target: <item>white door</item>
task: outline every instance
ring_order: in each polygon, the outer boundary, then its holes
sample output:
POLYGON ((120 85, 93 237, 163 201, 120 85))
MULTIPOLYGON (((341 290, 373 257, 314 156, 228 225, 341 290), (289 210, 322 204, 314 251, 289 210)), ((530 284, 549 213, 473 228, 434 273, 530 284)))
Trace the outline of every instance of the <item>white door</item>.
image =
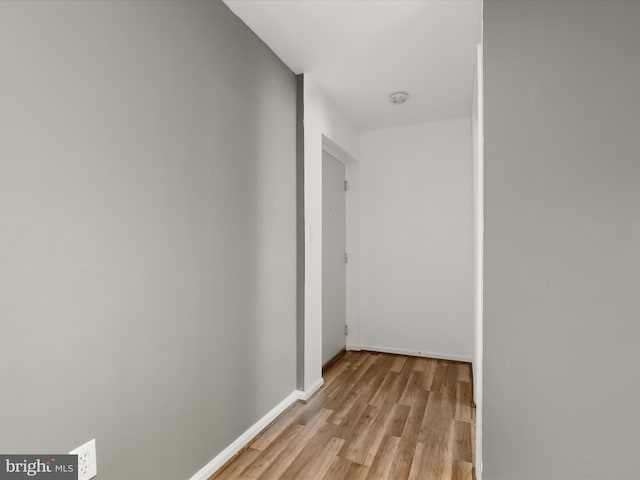
POLYGON ((345 276, 345 243, 345 166, 338 160, 323 150, 322 235, 323 283, 322 318, 322 355, 323 365, 345 348, 346 301, 345 296, 346 281, 345 276))

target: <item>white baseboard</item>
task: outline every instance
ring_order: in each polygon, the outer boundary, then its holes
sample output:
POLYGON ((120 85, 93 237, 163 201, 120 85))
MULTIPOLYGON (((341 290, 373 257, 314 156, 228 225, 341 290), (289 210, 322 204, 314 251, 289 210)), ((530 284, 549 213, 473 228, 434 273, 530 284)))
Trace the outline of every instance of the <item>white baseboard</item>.
POLYGON ((352 344, 351 349, 356 350, 363 350, 387 353, 399 354, 413 356, 433 358, 447 360, 451 360, 472 363, 472 357, 464 355, 440 353, 439 352, 419 351, 373 345, 364 345, 353 346, 352 344))
POLYGON ((349 342, 346 346, 346 350, 351 351, 360 351, 361 349, 361 345, 357 344, 349 344, 349 342))
POLYGON ((322 387, 324 383, 324 380, 321 376, 317 381, 312 384, 310 388, 305 391, 298 390, 299 397, 298 399, 307 402, 314 393, 322 387))
POLYGON ((304 392, 299 390, 295 390, 249 428, 234 441, 195 474, 188 480, 206 480, 218 470, 244 447, 275 419, 291 405, 300 399, 304 392))
POLYGON ((292 404, 299 400, 306 401, 324 384, 323 378, 319 378, 307 391, 295 390, 249 428, 234 441, 195 474, 188 480, 206 480, 215 473, 224 465, 292 404))

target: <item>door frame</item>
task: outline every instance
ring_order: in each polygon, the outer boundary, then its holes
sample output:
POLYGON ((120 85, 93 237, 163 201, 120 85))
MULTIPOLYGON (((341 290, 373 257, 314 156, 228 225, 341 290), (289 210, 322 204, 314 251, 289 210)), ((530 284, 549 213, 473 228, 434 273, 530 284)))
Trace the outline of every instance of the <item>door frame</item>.
POLYGON ((346 350, 360 350, 360 331, 359 272, 360 245, 359 236, 359 164, 353 157, 324 134, 322 134, 322 151, 326 152, 345 165, 345 180, 349 186, 345 194, 345 244, 348 261, 345 267, 345 300, 346 304, 345 321, 348 331, 345 341, 346 350))
POLYGON ((483 283, 484 273, 484 99, 483 76, 483 43, 477 45, 476 58, 476 68, 474 82, 474 91, 472 123, 473 135, 472 139, 474 152, 473 159, 473 214, 474 219, 473 234, 474 262, 474 336, 473 367, 473 393, 476 406, 476 440, 475 463, 477 480, 482 480, 483 424, 483 352, 484 308, 484 287, 483 283))
POLYGON ((358 205, 359 165, 355 158, 323 132, 312 132, 305 123, 304 188, 305 246, 304 326, 303 342, 304 346, 303 385, 304 397, 308 398, 323 385, 322 370, 322 155, 324 150, 345 165, 345 177, 350 187, 345 196, 346 220, 345 224, 346 245, 349 261, 346 267, 346 323, 349 332, 345 341, 347 350, 359 350, 360 340, 359 303, 359 238, 358 205))
MULTIPOLYGON (((325 209, 324 188, 325 162, 325 153, 344 167, 344 176, 343 180, 347 183, 347 169, 348 163, 338 157, 329 150, 335 151, 335 146, 329 146, 327 149, 323 140, 322 159, 322 173, 323 187, 322 210, 324 216, 325 209)), ((344 296, 345 304, 344 319, 345 327, 348 328, 347 317, 347 271, 348 261, 344 263, 345 287, 344 296)), ((347 191, 343 191, 344 199, 344 204, 345 222, 344 224, 345 256, 348 251, 346 240, 347 240, 347 191)), ((322 220, 322 232, 323 236, 322 240, 322 284, 324 290, 324 282, 325 264, 324 253, 325 249, 324 240, 324 234, 325 220, 323 216, 322 220)), ((330 363, 341 353, 339 352, 330 359, 324 359, 324 343, 320 346, 323 353, 322 363, 324 368, 328 361, 330 363)), ((325 293, 323 289, 322 294, 322 303, 323 309, 321 318, 323 330, 325 325, 325 319, 324 304, 325 300, 324 295, 325 293)), ((345 334, 344 342, 346 350, 347 339, 345 334)), ((324 342, 324 330, 322 333, 322 342, 324 342)))

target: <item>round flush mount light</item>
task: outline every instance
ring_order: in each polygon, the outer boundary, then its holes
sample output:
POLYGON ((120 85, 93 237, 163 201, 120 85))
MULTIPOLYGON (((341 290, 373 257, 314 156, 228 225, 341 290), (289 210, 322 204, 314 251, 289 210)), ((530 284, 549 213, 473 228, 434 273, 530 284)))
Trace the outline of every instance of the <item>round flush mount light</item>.
POLYGON ((390 101, 394 104, 399 105, 405 103, 409 97, 409 94, 406 92, 400 91, 392 93, 389 97, 390 101))

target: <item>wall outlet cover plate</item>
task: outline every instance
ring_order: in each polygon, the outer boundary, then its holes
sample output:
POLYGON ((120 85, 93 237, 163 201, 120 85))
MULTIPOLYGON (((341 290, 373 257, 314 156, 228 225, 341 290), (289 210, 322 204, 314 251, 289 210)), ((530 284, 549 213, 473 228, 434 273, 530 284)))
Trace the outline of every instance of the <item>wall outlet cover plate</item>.
POLYGON ((97 475, 96 443, 94 438, 81 446, 71 451, 70 454, 78 455, 78 480, 89 480, 93 478, 97 475))

